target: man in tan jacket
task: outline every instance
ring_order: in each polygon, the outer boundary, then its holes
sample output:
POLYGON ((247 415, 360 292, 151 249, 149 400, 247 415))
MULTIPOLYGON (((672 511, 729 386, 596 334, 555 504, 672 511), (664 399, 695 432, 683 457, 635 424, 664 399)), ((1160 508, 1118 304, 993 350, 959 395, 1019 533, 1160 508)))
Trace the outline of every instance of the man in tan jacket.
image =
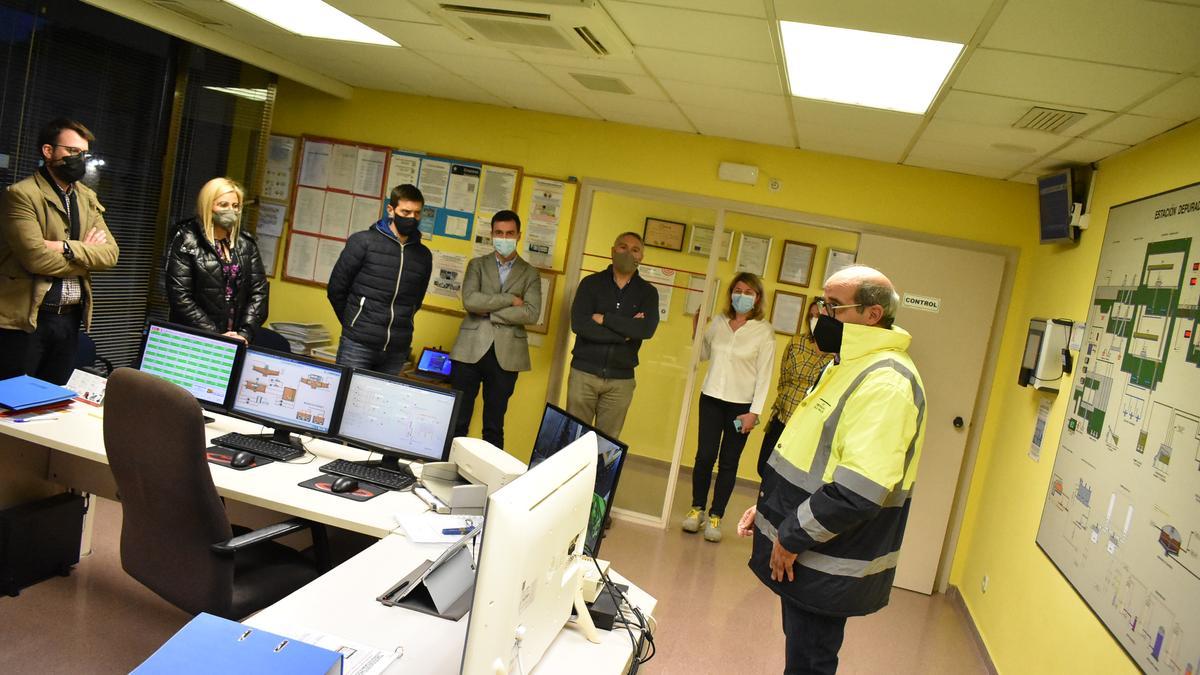
POLYGON ((79 122, 59 117, 42 129, 37 142, 44 164, 38 171, 0 193, 0 379, 26 374, 58 384, 65 384, 73 372, 80 325, 90 326, 92 307, 90 272, 112 268, 117 262, 119 249, 103 218, 104 209, 93 190, 79 182, 86 172, 93 134, 79 122))

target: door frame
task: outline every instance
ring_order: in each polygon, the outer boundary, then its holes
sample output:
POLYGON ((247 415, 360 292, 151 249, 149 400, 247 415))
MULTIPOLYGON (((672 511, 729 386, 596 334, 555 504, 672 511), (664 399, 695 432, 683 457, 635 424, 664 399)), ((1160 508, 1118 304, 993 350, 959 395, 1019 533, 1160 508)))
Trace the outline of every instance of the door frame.
MULTIPOLYGON (((955 550, 960 536, 972 479, 978 462, 979 446, 999 362, 999 351, 1011 303, 1020 253, 1019 248, 903 229, 896 227, 740 201, 602 179, 583 177, 581 181, 566 262, 564 302, 572 302, 581 276, 582 263, 593 199, 597 191, 715 210, 714 242, 723 237, 726 212, 733 212, 791 223, 863 234, 867 233, 967 250, 998 254, 1004 259, 999 301, 996 306, 980 379, 955 495, 933 589, 940 593, 947 589, 955 550)), ((693 337, 693 352, 663 506, 658 517, 615 509, 614 514, 621 519, 666 528, 670 505, 675 493, 684 435, 689 418, 701 330, 693 337)), ((556 402, 561 394, 568 357, 570 312, 558 312, 557 336, 550 368, 547 401, 556 402)), ((699 324, 704 325, 710 304, 718 256, 717 247, 713 247, 706 270, 708 281, 702 298, 699 324)))

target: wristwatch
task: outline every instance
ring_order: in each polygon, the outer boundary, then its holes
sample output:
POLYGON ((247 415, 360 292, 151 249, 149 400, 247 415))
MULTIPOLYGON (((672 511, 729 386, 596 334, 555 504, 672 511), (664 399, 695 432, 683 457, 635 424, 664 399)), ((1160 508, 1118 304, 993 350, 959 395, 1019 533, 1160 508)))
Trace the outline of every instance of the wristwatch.
POLYGON ((62 244, 63 248, 62 252, 64 257, 67 261, 73 261, 76 257, 66 241, 63 241, 62 244))

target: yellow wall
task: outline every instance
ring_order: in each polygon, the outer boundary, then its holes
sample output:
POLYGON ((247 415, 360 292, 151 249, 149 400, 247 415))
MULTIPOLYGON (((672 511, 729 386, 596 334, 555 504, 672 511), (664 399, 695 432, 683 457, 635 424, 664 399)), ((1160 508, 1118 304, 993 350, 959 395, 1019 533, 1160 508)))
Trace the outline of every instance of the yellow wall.
POLYGON ((1192 124, 1100 164, 1092 210, 1092 225, 1078 246, 1039 246, 1027 251, 1005 332, 997 375, 951 579, 961 590, 1000 672, 1006 673, 1079 672, 1137 672, 1130 660, 1035 544, 1035 539, 1068 398, 1067 388, 1056 399, 1048 423, 1041 460, 1036 464, 1025 455, 1042 394, 1016 386, 1015 375, 1029 318, 1036 316, 1085 319, 1110 206, 1200 181, 1200 124, 1192 124), (981 578, 989 575, 988 592, 981 592, 981 578))

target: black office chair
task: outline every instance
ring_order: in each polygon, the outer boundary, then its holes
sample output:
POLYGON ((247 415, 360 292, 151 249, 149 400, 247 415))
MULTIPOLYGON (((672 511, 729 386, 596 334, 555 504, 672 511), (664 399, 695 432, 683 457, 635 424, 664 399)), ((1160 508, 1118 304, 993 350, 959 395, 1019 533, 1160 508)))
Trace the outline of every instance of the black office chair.
POLYGON ((291 346, 287 339, 283 337, 280 333, 268 328, 261 326, 255 330, 251 343, 252 345, 286 353, 291 353, 291 346))
POLYGON ((202 412, 196 400, 183 389, 160 378, 127 368, 117 368, 107 380, 104 422, 104 442, 122 506, 121 559, 124 571, 172 604, 192 614, 203 612, 238 620, 284 597, 329 569, 328 547, 323 526, 296 518, 251 532, 231 525, 215 487, 206 458, 202 412), (304 529, 312 529, 314 547, 302 553, 271 540, 304 529))
POLYGON ((98 354, 94 340, 86 331, 80 330, 78 334, 78 342, 75 363, 75 368, 106 378, 113 370, 113 365, 111 361, 98 354))

